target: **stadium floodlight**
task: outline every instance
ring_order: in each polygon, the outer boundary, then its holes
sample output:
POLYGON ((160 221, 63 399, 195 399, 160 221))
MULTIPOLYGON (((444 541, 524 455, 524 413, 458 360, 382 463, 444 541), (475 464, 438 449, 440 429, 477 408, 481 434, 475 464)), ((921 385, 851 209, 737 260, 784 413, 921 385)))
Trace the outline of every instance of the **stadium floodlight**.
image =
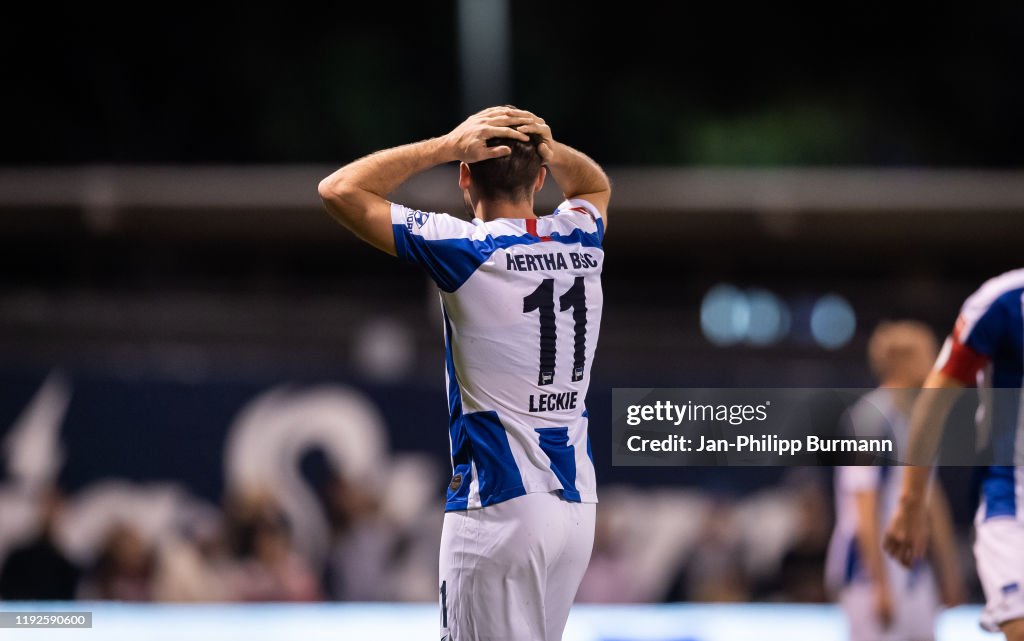
POLYGON ((507 0, 458 0, 458 31, 464 114, 472 113, 488 106, 508 103, 510 80, 509 10, 507 0))

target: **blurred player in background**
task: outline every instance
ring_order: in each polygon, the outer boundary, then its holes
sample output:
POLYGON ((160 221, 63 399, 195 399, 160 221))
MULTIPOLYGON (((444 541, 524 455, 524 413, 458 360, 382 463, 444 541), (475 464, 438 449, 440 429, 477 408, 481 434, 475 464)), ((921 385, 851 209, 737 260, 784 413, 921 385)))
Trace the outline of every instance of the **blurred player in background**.
MULTIPOLYGON (((1024 379, 1024 268, 990 279, 964 303, 951 336, 947 340, 913 410, 910 431, 910 461, 931 461, 938 447, 946 419, 959 390, 975 383, 981 388, 1021 389, 1024 379)), ((981 626, 990 631, 1002 631, 1009 641, 1024 641, 1024 504, 1024 474, 1019 466, 1024 428, 1021 394, 982 394, 983 415, 991 424, 991 444, 996 464, 983 468, 981 499, 976 518, 975 559, 986 600, 981 626)), ((930 465, 906 468, 898 508, 886 532, 885 549, 907 567, 914 564, 927 545, 930 465)))
POLYGON ((602 170, 584 154, 553 140, 547 123, 530 112, 498 106, 476 113, 446 136, 379 152, 345 166, 321 182, 319 190, 329 212, 365 242, 425 269, 439 288, 445 332, 452 468, 441 545, 440 573, 441 635, 444 640, 560 641, 571 605, 591 555, 594 534, 596 493, 585 404, 602 312, 603 239, 611 186, 602 170), (417 172, 455 160, 460 161, 458 182, 473 217, 472 223, 446 214, 424 212, 388 202, 385 197, 417 172), (534 215, 534 193, 541 188, 549 170, 566 199, 550 217, 534 215))
MULTIPOLYGON (((934 638, 935 623, 942 600, 951 605, 962 601, 962 584, 958 566, 953 529, 944 495, 938 485, 929 511, 934 535, 932 553, 936 573, 924 559, 908 570, 882 553, 882 525, 896 508, 903 468, 898 466, 861 465, 837 467, 835 479, 837 519, 827 561, 827 584, 836 592, 848 621, 851 641, 926 641, 934 638)), ((881 382, 880 387, 862 398, 850 411, 849 420, 856 433, 895 438, 900 445, 906 444, 909 415, 917 390, 923 383, 936 356, 937 346, 933 333, 920 322, 885 322, 874 331, 869 344, 869 358, 872 369, 881 382)))

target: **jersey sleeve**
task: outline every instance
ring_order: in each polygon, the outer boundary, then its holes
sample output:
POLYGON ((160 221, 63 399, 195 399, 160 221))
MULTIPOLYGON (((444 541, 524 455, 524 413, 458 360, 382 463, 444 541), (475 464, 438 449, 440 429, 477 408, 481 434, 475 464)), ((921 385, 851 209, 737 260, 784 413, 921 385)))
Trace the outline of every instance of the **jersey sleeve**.
POLYGON ((559 216, 576 218, 577 226, 584 231, 594 234, 599 243, 603 243, 604 231, 604 222, 601 214, 597 207, 585 199, 574 198, 565 200, 556 208, 554 215, 559 216))
POLYGON ((448 292, 457 290, 486 259, 488 243, 474 240, 473 236, 476 228, 470 223, 447 214, 415 210, 396 203, 391 203, 391 219, 397 256, 404 261, 422 267, 441 289, 448 292))
POLYGON ((953 333, 947 338, 936 364, 936 369, 966 385, 975 385, 978 372, 994 355, 1003 334, 1006 330, 1009 318, 1000 298, 990 301, 979 301, 977 295, 969 298, 963 307, 954 327, 953 333))
POLYGON ((886 409, 888 400, 887 396, 879 396, 877 391, 868 394, 859 399, 848 411, 844 413, 840 421, 840 432, 845 437, 868 438, 893 438, 896 432, 886 409))

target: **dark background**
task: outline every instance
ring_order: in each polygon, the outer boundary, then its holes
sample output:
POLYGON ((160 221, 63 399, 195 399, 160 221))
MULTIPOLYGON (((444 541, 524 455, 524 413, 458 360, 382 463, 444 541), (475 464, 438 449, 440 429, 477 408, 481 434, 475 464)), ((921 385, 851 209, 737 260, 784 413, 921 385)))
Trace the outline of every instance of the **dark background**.
MULTIPOLYGON (((840 164, 1009 167, 1019 165, 1024 105, 1022 31, 1024 8, 1017 2, 927 4, 779 3, 636 3, 610 11, 567 3, 511 2, 512 101, 541 114, 557 126, 556 134, 610 165, 707 164, 715 165, 840 164)), ((0 151, 1 163, 195 163, 340 162, 382 147, 443 133, 463 117, 453 1, 422 3, 363 3, 187 6, 110 8, 70 4, 23 6, 5 16, 2 32, 5 139, 0 151)))

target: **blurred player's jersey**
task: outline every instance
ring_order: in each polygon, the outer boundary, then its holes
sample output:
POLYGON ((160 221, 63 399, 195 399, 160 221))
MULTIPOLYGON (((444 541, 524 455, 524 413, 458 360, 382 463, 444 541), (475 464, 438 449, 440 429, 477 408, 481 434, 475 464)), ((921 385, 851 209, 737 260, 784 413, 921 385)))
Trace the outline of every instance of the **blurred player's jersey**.
POLYGON ((977 384, 982 404, 979 420, 989 431, 993 460, 1007 464, 989 466, 982 471, 981 500, 977 516, 978 523, 1001 516, 1024 520, 1024 468, 1012 466, 1014 462, 1024 459, 1024 405, 1021 401, 1021 394, 987 394, 986 390, 992 388, 1021 389, 1024 382, 1024 269, 1017 269, 989 280, 964 303, 952 334, 945 343, 935 366, 945 374, 969 386, 977 384))
MULTIPOLYGON (((876 493, 879 524, 887 523, 896 508, 903 477, 903 466, 864 465, 835 467, 835 492, 836 520, 826 566, 826 580, 831 590, 838 591, 849 585, 870 580, 857 541, 859 515, 855 498, 857 493, 867 491, 876 493)), ((848 419, 858 435, 893 439, 901 446, 906 443, 909 429, 908 411, 900 408, 895 395, 902 391, 880 388, 865 395, 850 410, 848 419)), ((885 555, 885 567, 890 587, 896 598, 912 590, 921 582, 934 582, 923 561, 909 571, 889 557, 885 555)))
POLYGON ((600 278, 604 257, 602 246, 604 228, 599 211, 590 202, 569 199, 551 215, 535 219, 503 219, 468 222, 446 214, 421 212, 396 204, 391 205, 392 224, 398 257, 423 267, 439 287, 445 333, 446 371, 450 418, 449 432, 453 473, 447 494, 446 511, 483 507, 530 493, 559 491, 566 501, 597 502, 585 403, 600 325, 603 299, 600 278))

